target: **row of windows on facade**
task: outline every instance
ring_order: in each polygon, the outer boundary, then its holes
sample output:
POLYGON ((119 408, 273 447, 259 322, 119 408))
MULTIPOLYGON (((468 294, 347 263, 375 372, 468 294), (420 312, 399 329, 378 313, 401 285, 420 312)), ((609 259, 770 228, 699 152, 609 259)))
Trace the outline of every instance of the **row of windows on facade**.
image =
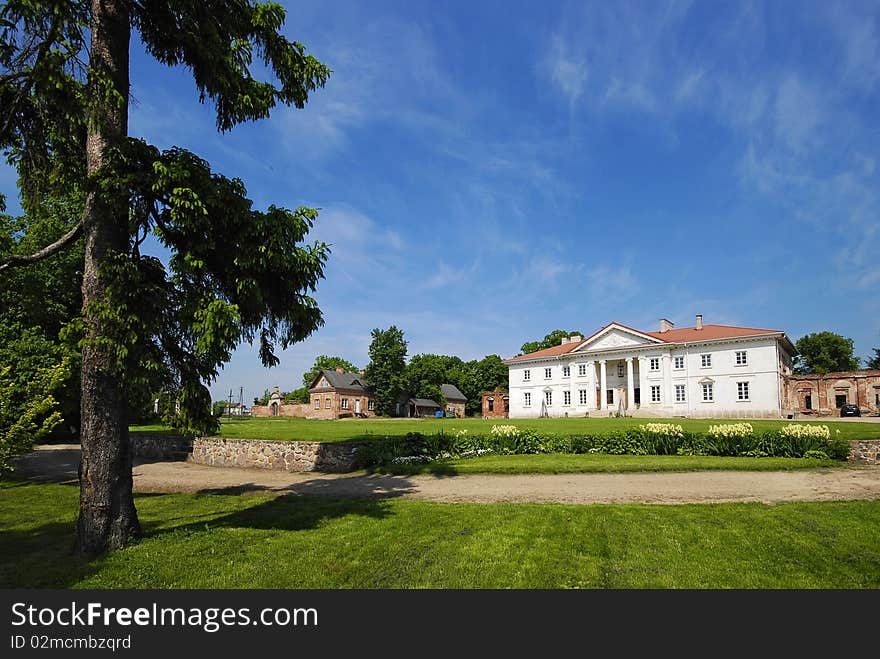
MULTIPOLYGON (((835 405, 836 409, 839 409, 848 403, 848 398, 847 394, 835 394, 835 405)), ((803 407, 808 410, 813 410, 813 399, 811 394, 805 394, 803 407)), ((880 393, 875 393, 875 405, 880 406, 880 393)))
MULTIPOLYGON (((744 401, 750 401, 749 382, 736 382, 737 390, 737 400, 744 401)), ((702 402, 714 402, 714 383, 701 383, 702 402)), ((674 397, 676 403, 686 403, 686 385, 674 385, 674 397)), ((653 384, 650 388, 651 403, 661 403, 661 386, 653 384)), ((588 400, 588 389, 579 389, 579 405, 586 405, 588 400)), ((547 390, 544 394, 544 401, 547 406, 552 406, 553 392, 547 390)), ((563 406, 571 405, 571 391, 563 391, 563 406)), ((614 389, 607 389, 606 394, 606 400, 609 405, 614 403, 614 389)), ((531 392, 524 392, 524 406, 529 407, 531 403, 531 392)), ((635 403, 639 403, 639 390, 635 389, 635 403)))
MULTIPOLYGON (((349 398, 341 398, 341 409, 345 410, 349 409, 349 398)), ((331 409, 332 405, 332 397, 325 397, 325 409, 331 409)), ((375 407, 375 402, 372 400, 367 400, 367 407, 368 411, 373 411, 375 407)), ((321 400, 319 397, 315 399, 314 405, 314 409, 320 409, 321 404, 321 400)))
MULTIPOLYGON (((734 362, 736 366, 742 366, 747 365, 747 356, 746 351, 735 351, 734 362)), ((685 356, 675 356, 673 359, 673 370, 683 370, 685 367, 685 356)), ((712 353, 701 354, 701 367, 708 368, 712 366, 712 353)), ((651 357, 649 360, 649 371, 660 371, 660 357, 651 357)), ((578 364, 578 377, 584 377, 587 373, 587 364, 578 364)), ((570 377, 570 366, 566 365, 562 367, 562 378, 570 377)), ((545 379, 552 379, 552 368, 547 366, 544 370, 544 374, 545 379)), ((527 381, 531 380, 531 370, 526 368, 523 372, 523 380, 527 381)), ((617 373, 619 377, 624 377, 624 364, 618 364, 617 373)))

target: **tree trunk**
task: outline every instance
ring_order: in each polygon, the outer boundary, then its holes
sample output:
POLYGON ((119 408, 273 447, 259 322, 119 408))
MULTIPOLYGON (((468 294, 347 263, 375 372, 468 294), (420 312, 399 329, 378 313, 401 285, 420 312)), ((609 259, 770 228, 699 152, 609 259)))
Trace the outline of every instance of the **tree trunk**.
MULTIPOLYGON (((100 194, 93 189, 86 198, 83 217, 85 244, 85 258, 82 290, 86 329, 81 371, 81 428, 82 460, 80 468, 80 513, 77 525, 76 549, 80 554, 94 555, 124 546, 141 533, 132 494, 132 465, 127 426, 127 404, 122 373, 117 366, 113 346, 96 340, 106 335, 105 322, 93 305, 106 301, 108 281, 99 268, 109 254, 128 251, 128 200, 123 190, 104 191, 100 194)), ((130 10, 127 0, 91 0, 91 51, 88 90, 90 103, 86 153, 88 175, 93 175, 110 160, 109 150, 122 144, 128 133, 130 10), (121 99, 117 102, 106 92, 109 81, 121 99)))

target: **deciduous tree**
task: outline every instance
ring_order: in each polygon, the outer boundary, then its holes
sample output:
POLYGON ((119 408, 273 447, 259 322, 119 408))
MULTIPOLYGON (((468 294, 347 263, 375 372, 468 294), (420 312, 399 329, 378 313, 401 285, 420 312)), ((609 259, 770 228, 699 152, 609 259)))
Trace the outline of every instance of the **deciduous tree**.
POLYGON ((403 379, 406 366, 407 343, 404 339, 404 332, 393 325, 386 330, 374 329, 371 333, 372 339, 369 349, 370 362, 365 370, 365 377, 374 390, 374 397, 377 415, 389 416, 394 413, 397 400, 404 387, 403 379))
POLYGON ((840 371, 850 371, 859 369, 859 360, 854 355, 854 345, 852 340, 835 333, 825 331, 806 335, 798 340, 795 345, 799 354, 795 357, 795 373, 808 374, 814 373, 821 374, 840 371))
POLYGON ((561 344, 563 338, 567 338, 571 336, 578 335, 584 336, 580 331, 567 331, 558 329, 552 331, 546 335, 543 340, 539 341, 526 342, 521 347, 521 353, 526 354, 559 345, 561 344))
MULTIPOLYGON (((334 370, 338 367, 342 368, 347 372, 358 372, 358 367, 344 359, 340 357, 334 356, 319 355, 310 370, 304 373, 302 379, 304 387, 309 388, 321 370, 334 370)), ((307 398, 304 402, 309 402, 307 398)))
POLYGON ((79 553, 94 554, 125 545, 140 532, 132 495, 131 460, 127 431, 127 398, 161 373, 178 394, 182 424, 194 429, 211 429, 215 423, 206 386, 240 340, 258 340, 264 365, 277 365, 274 349, 304 339, 322 323, 321 312, 310 295, 321 278, 329 251, 325 244, 303 242, 318 213, 311 208, 254 210, 241 180, 224 177, 195 155, 177 147, 162 151, 128 135, 130 38, 134 30, 148 53, 167 66, 183 66, 191 72, 201 99, 215 104, 217 129, 224 132, 245 121, 265 118, 278 103, 303 107, 311 92, 324 85, 330 70, 281 33, 286 11, 277 4, 240 0, 8 0, 0 9, 0 146, 18 170, 23 209, 30 216, 72 190, 82 190, 82 203, 50 242, 30 254, 13 254, 0 263, 0 273, 56 255, 82 238, 84 246, 81 281, 82 316, 70 329, 81 347, 81 493, 76 545, 79 553), (140 246, 151 232, 172 253, 167 265, 140 252, 140 246))

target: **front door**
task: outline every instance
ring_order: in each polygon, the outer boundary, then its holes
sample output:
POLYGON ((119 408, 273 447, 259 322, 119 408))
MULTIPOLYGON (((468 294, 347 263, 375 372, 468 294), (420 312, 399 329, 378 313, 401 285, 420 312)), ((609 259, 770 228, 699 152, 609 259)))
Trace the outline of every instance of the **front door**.
POLYGON ((355 402, 355 414, 360 414, 361 410, 361 403, 360 399, 356 399, 355 402))

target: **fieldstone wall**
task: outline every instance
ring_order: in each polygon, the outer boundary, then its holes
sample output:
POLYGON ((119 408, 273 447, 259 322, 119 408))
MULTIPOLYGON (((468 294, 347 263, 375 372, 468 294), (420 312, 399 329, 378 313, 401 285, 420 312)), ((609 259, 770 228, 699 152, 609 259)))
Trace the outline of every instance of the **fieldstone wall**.
POLYGON ((320 442, 252 440, 246 439, 227 439, 211 437, 194 439, 190 460, 195 463, 213 466, 272 469, 294 472, 320 471, 341 473, 353 471, 356 467, 357 452, 363 444, 359 442, 324 443, 320 442))
POLYGON ((178 435, 161 433, 145 433, 137 432, 130 434, 130 445, 133 457, 137 457, 161 460, 186 460, 192 451, 193 439, 178 435))
POLYGON ((878 464, 878 453, 880 453, 880 440, 851 440, 851 452, 849 460, 853 462, 858 462, 872 464, 878 464))

